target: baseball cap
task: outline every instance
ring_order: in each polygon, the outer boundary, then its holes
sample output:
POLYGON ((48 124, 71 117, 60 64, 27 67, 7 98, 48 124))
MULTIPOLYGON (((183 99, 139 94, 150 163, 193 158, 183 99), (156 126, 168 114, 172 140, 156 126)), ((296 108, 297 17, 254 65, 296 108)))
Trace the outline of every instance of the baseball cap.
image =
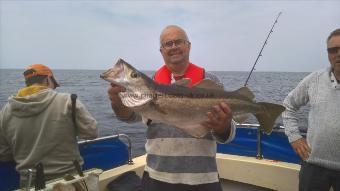
POLYGON ((42 64, 34 64, 27 67, 26 68, 24 74, 25 79, 30 78, 34 76, 47 76, 51 77, 51 78, 54 83, 56 87, 58 87, 60 86, 55 79, 53 75, 53 74, 52 70, 48 67, 42 64))

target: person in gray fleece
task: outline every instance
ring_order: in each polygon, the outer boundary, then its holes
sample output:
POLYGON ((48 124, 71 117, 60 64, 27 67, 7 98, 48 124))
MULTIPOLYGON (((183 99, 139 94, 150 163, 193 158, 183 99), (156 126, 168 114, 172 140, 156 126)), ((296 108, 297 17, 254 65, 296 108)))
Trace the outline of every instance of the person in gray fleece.
POLYGON ((295 152, 301 157, 302 161, 299 177, 299 191, 329 191, 331 186, 336 191, 340 191, 340 28, 333 31, 327 39, 327 49, 330 67, 311 73, 300 82, 295 89, 290 92, 283 102, 286 109, 282 116, 285 128, 285 132, 295 152), (297 112, 301 106, 306 105, 309 101, 310 107, 306 139, 301 136, 298 126, 298 117, 297 112))
POLYGON ((8 102, 2 109, 0 113, 0 161, 16 161, 16 169, 20 175, 20 184, 22 188, 27 182, 27 173, 28 169, 33 169, 37 163, 41 163, 43 166, 46 180, 48 180, 63 176, 67 173, 75 172, 75 168, 73 164, 73 160, 78 160, 81 165, 83 162, 78 149, 77 138, 92 139, 98 136, 96 120, 92 117, 80 101, 76 101, 75 124, 72 118, 72 107, 70 94, 64 93, 59 93, 54 90, 59 85, 55 79, 52 72, 47 66, 40 64, 35 64, 26 68, 24 75, 27 87, 20 89, 17 94, 9 97, 8 102))

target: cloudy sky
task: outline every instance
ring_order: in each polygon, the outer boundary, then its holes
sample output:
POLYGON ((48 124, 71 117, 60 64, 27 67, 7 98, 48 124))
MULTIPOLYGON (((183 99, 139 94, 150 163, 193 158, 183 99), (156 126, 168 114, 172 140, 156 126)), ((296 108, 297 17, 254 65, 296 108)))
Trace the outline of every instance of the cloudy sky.
POLYGON ((105 69, 109 67, 121 57, 141 70, 154 70, 160 67, 163 62, 159 49, 159 34, 166 25, 175 24, 184 28, 187 32, 192 45, 191 54, 191 61, 211 71, 249 71, 253 64, 272 25, 279 12, 282 12, 257 67, 257 71, 312 71, 329 65, 327 58, 325 40, 331 31, 340 27, 340 1, 221 1, 115 1, 103 0, 71 1, 53 0, 39 1, 0 0, 0 68, 23 68, 27 65, 34 63, 43 63, 55 69, 105 69))

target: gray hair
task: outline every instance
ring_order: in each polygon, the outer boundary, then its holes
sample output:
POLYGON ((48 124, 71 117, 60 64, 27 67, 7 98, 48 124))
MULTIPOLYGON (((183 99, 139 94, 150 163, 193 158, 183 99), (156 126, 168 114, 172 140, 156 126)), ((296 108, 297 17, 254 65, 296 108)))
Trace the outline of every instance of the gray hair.
POLYGON ((180 27, 176 25, 169 25, 165 27, 162 31, 160 35, 160 45, 162 42, 162 37, 165 31, 169 29, 174 28, 180 31, 184 34, 185 39, 183 39, 189 41, 189 39, 185 31, 185 30, 180 27))

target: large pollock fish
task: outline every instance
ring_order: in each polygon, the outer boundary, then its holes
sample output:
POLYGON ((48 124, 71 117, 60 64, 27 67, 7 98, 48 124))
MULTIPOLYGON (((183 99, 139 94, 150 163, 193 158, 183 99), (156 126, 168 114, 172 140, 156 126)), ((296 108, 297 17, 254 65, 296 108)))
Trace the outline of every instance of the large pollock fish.
POLYGON ((211 111, 213 106, 221 102, 227 103, 232 111, 233 117, 235 121, 240 123, 244 121, 250 113, 256 117, 262 129, 265 133, 270 134, 272 130, 277 117, 286 109, 282 105, 264 102, 255 102, 253 93, 247 87, 243 87, 235 91, 231 92, 224 91, 223 87, 219 86, 213 81, 205 79, 189 88, 190 79, 182 79, 171 85, 162 85, 158 84, 144 74, 140 72, 120 58, 115 65, 99 76, 109 82, 125 87, 125 91, 119 93, 123 104, 141 115, 144 121, 149 119, 155 122, 161 122, 178 128, 194 137, 201 138, 210 130, 200 124, 207 119, 206 113, 211 111))

